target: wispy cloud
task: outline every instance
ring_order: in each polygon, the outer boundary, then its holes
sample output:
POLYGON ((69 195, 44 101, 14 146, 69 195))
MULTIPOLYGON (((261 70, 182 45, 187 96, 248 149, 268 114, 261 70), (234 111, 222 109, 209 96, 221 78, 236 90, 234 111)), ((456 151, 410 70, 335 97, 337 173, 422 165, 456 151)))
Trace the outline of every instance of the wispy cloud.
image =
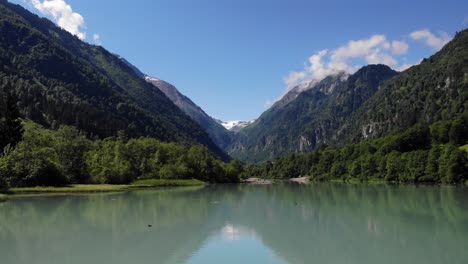
POLYGON ((82 15, 76 12, 74 12, 71 6, 63 0, 29 0, 34 7, 41 13, 52 17, 55 22, 61 27, 82 40, 86 39, 86 33, 84 29, 86 28, 84 19, 82 15))
POLYGON ((98 45, 102 45, 101 35, 100 37, 100 35, 95 33, 94 35, 93 33, 93 37, 94 43, 98 45))
POLYGON ((407 53, 409 49, 409 45, 404 41, 392 41, 391 47, 392 49, 392 53, 396 55, 402 55, 407 54, 407 53))
POLYGON ((430 47, 434 50, 437 51, 439 50, 452 39, 447 33, 443 32, 441 32, 438 36, 430 31, 426 29, 421 30, 417 31, 411 33, 410 36, 413 40, 419 40, 424 41, 425 44, 430 47))
POLYGON ((364 64, 385 64, 394 68, 398 68, 402 66, 398 61, 396 56, 404 55, 409 51, 409 44, 402 40, 397 40, 389 41, 385 35, 373 35, 368 38, 357 40, 352 40, 345 44, 335 49, 331 50, 324 49, 310 56, 305 66, 303 71, 292 71, 284 78, 284 82, 287 86, 286 91, 301 83, 311 80, 320 80, 331 74, 335 74, 340 72, 353 73, 359 69, 364 64))
POLYGON ((465 17, 462 23, 464 25, 468 25, 468 16, 466 17, 465 17))
POLYGON ((266 101, 265 99, 264 106, 266 108, 268 108, 273 105, 274 102, 272 101, 274 100, 268 99, 266 101))

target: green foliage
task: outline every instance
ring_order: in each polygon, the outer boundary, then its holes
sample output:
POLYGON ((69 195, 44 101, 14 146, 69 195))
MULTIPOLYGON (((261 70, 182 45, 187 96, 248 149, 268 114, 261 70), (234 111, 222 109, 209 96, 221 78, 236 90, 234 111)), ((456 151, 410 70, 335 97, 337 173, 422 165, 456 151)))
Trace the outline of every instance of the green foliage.
MULTIPOLYGON (((210 139, 200 126, 186 115, 176 106, 158 89, 144 80, 117 56, 100 47, 83 42, 46 19, 42 19, 19 6, 0 0, 0 99, 10 94, 16 96, 19 100, 17 105, 23 118, 32 120, 48 128, 57 129, 62 125, 74 126, 92 138, 97 137, 102 138, 116 136, 118 131, 125 131, 130 138, 145 137, 153 137, 162 141, 186 144, 204 144, 216 155, 225 160, 229 159, 210 139)), ((7 137, 13 139, 12 135, 7 137)))
POLYGON ((468 152, 468 144, 465 145, 460 147, 461 150, 468 152))
POLYGON ((28 123, 25 127, 24 140, 19 143, 15 149, 3 157, 1 173, 6 179, 10 186, 25 186, 48 185, 52 186, 65 184, 68 182, 66 178, 60 171, 61 164, 58 161, 58 153, 53 147, 55 138, 51 132, 40 128, 36 124, 28 123))
POLYGON ((257 162, 299 152, 303 153, 311 151, 336 138, 336 132, 359 107, 375 93, 383 82, 398 74, 385 65, 369 65, 361 69, 353 75, 346 79, 342 74, 327 77, 310 89, 299 93, 294 89, 281 100, 264 113, 255 123, 241 131, 229 151, 233 157, 252 162, 257 162))
MULTIPOLYGON (((299 93, 294 89, 268 110, 252 125, 242 130, 229 149, 233 157, 256 163, 294 153, 306 153, 318 149, 321 145, 334 144, 339 146, 384 137, 394 130, 403 131, 421 123, 423 127, 433 124, 430 128, 434 141, 440 144, 452 143, 458 146, 468 140, 468 117, 459 115, 468 109, 468 63, 468 29, 461 32, 439 52, 420 64, 398 74, 384 65, 372 65, 364 67, 344 81, 337 81, 335 76, 328 77, 312 88, 299 93), (458 115, 457 121, 452 120, 458 115)), ((417 128, 406 135, 400 135, 402 142, 395 142, 396 146, 387 146, 389 151, 408 151, 423 145, 430 149, 430 143, 422 133, 428 132, 417 128), (413 142, 412 138, 422 141, 413 142)), ((354 167, 355 172, 359 167, 357 162, 354 167)), ((337 165, 334 171, 342 168, 337 165)))
POLYGON ((139 179, 162 179, 166 180, 183 179, 197 179, 207 182, 237 182, 239 176, 243 171, 243 165, 237 161, 226 163, 216 159, 207 147, 199 145, 188 147, 179 144, 162 142, 152 138, 127 139, 126 133, 119 133, 119 137, 92 141, 88 139, 74 127, 63 126, 56 130, 48 130, 30 121, 25 123, 24 139, 14 148, 10 148, 6 155, 0 158, 0 189, 7 186, 14 187, 37 186, 60 186, 72 184, 127 184, 139 179))
MULTIPOLYGON (((6 176, 0 174, 0 188, 0 192, 4 191, 8 189, 8 186, 6 180, 6 176)), ((0 156, 0 166, 2 165, 2 159, 0 156)), ((2 172, 2 170, 0 167, 0 173, 2 172)))
POLYGON ((445 128, 458 126, 460 117, 453 120, 434 124, 430 129, 421 125, 417 125, 403 132, 393 132, 389 135, 380 139, 347 145, 341 148, 329 147, 306 154, 297 155, 297 154, 278 159, 273 162, 265 162, 258 166, 246 166, 246 177, 259 176, 269 178, 288 178, 304 176, 310 176, 311 179, 319 181, 324 180, 364 181, 383 180, 391 182, 414 183, 433 183, 460 184, 468 180, 468 153, 452 143, 450 129, 445 128))
POLYGON ((21 123, 20 116, 17 105, 18 100, 11 91, 10 87, 5 86, 4 88, 0 87, 0 156, 1 156, 5 147, 15 147, 17 143, 21 140, 23 132, 23 128, 21 123))
POLYGON ((451 142, 455 144, 460 144, 467 139, 467 116, 460 116, 468 107, 468 83, 466 75, 468 71, 468 30, 466 29, 456 34, 453 40, 437 53, 416 66, 410 68, 389 81, 384 83, 376 93, 368 100, 349 118, 340 134, 338 142, 343 143, 357 142, 363 138, 363 129, 367 132, 365 138, 377 138, 387 135, 392 129, 405 130, 419 123, 429 125, 434 124, 431 128, 435 140, 440 144, 451 142), (458 120, 449 125, 444 121, 451 121, 458 115, 458 120))

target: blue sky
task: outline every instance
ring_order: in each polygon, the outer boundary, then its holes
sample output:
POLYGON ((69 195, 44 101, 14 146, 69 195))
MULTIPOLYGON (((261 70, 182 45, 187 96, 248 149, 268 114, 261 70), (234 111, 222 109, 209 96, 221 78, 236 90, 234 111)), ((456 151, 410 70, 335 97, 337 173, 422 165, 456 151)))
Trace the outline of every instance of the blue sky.
POLYGON ((256 118, 270 105, 295 84, 312 79, 319 79, 328 74, 341 70, 353 72, 360 66, 370 63, 386 63, 396 69, 403 69, 434 53, 458 31, 468 27, 468 1, 386 1, 364 0, 345 1, 261 0, 156 0, 152 1, 134 0, 122 1, 108 0, 12 0, 36 13, 49 18, 69 31, 89 42, 102 44, 105 48, 126 58, 147 74, 170 82, 212 116, 225 120, 250 120, 256 118))

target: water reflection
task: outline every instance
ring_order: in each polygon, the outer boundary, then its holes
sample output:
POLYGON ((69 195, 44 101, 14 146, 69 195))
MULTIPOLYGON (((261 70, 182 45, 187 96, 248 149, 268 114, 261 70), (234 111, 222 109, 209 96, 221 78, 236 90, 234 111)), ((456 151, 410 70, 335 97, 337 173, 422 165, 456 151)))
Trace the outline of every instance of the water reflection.
POLYGON ((419 186, 322 184, 296 185, 291 184, 264 186, 227 185, 185 190, 174 189, 132 192, 117 194, 99 194, 78 196, 17 198, 0 205, 0 255, 3 263, 173 263, 239 263, 468 263, 468 204, 468 192, 466 188, 419 186))

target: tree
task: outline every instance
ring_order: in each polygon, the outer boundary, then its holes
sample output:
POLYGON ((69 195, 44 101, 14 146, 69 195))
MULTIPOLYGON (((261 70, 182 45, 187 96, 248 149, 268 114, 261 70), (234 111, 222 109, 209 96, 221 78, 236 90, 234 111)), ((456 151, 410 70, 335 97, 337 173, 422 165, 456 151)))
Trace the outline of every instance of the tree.
POLYGON ((467 143, 468 137, 468 120, 467 122, 468 117, 467 116, 463 116, 461 115, 452 122, 452 125, 449 132, 449 136, 450 142, 456 145, 463 145, 467 143))
POLYGON ((64 175, 68 180, 69 182, 76 183, 89 183, 89 176, 86 170, 86 165, 84 157, 85 153, 90 149, 91 142, 74 127, 62 126, 56 133, 54 148, 56 149, 59 163, 64 175))
POLYGON ((8 91, 9 86, 5 86, 0 91, 0 155, 4 154, 3 153, 3 149, 7 146, 14 147, 17 143, 21 141, 23 133, 23 126, 20 119, 20 114, 17 105, 18 100, 14 94, 9 90, 8 91))
POLYGON ((3 161, 0 169, 7 172, 6 179, 10 187, 21 186, 55 186, 67 184, 69 183, 60 170, 57 153, 53 146, 54 138, 54 134, 50 131, 40 128, 38 125, 26 123, 26 131, 24 134, 24 138, 9 154, 2 157, 3 161))

